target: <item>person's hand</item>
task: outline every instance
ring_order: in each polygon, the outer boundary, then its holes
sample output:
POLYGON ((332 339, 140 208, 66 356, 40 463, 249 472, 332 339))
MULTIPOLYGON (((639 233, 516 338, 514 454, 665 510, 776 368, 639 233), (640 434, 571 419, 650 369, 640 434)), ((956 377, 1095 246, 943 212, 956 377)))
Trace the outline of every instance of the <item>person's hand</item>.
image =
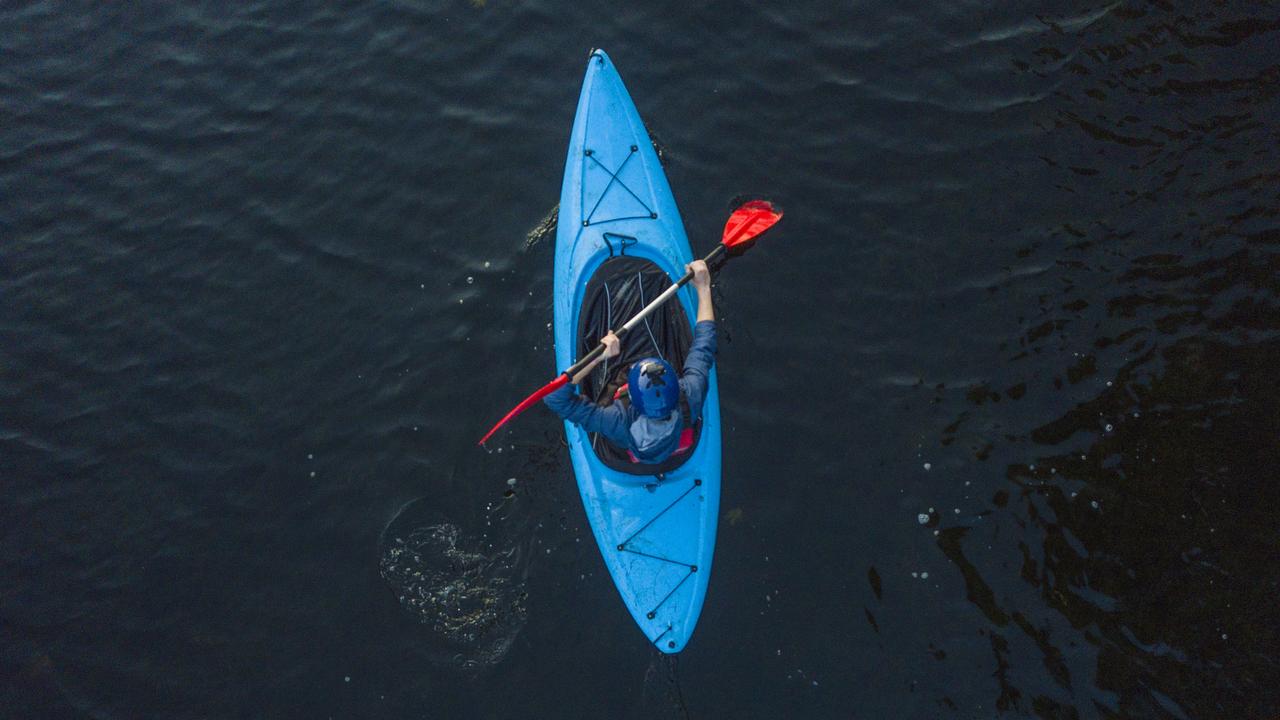
POLYGON ((686 266, 686 271, 692 271, 694 275, 692 283, 697 290, 701 291, 710 289, 710 274, 706 264, 703 260, 696 260, 686 266))
POLYGON ((610 332, 601 339, 601 343, 605 346, 604 354, 604 358, 612 358, 620 355, 620 339, 612 332, 610 332))

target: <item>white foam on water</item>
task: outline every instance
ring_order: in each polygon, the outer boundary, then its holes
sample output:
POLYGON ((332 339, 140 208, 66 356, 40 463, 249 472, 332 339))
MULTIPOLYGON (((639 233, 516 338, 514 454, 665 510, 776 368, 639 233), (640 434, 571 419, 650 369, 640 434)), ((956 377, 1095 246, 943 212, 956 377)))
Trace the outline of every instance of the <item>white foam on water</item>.
POLYGON ((420 527, 388 539, 380 565, 381 574, 394 591, 402 606, 454 651, 462 664, 469 667, 492 665, 503 659, 526 620, 526 590, 515 565, 515 551, 480 553, 477 543, 465 538, 457 527, 448 523, 420 527))

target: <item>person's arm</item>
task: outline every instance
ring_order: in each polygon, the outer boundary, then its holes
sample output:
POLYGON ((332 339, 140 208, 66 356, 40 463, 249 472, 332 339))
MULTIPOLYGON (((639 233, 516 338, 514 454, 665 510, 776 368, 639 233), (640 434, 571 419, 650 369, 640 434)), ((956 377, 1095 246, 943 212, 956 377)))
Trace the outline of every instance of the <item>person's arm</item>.
POLYGON ((701 260, 696 260, 688 265, 686 269, 694 272, 694 277, 692 281, 698 296, 698 306, 696 322, 709 321, 715 321, 711 292, 710 274, 705 262, 701 260))
MULTIPOLYGON (((593 363, 572 378, 572 384, 566 384, 544 398, 544 403, 560 417, 581 427, 587 432, 603 434, 616 444, 626 447, 628 435, 627 418, 624 410, 618 405, 601 407, 578 396, 573 387, 586 376, 597 363, 593 363)), ((605 353, 595 362, 619 355, 619 342, 612 332, 601 339, 606 347, 605 353)))
POLYGON ((565 385, 545 397, 544 402, 551 410, 564 419, 579 426, 588 433, 601 433, 617 444, 626 446, 628 433, 626 413, 619 404, 602 407, 579 396, 572 385, 565 385))
POLYGON ((684 362, 684 368, 681 375, 680 384, 694 417, 699 416, 717 350, 716 322, 703 320, 695 326, 693 340, 684 362))
POLYGON ((575 385, 580 384, 594 369, 599 363, 605 360, 616 356, 620 354, 620 341, 614 333, 611 331, 601 339, 601 343, 605 346, 605 351, 593 361, 575 375, 570 382, 575 385))
POLYGON ((680 382, 694 419, 700 415, 710 372, 717 350, 716 326, 711 298, 709 274, 704 261, 696 261, 688 267, 695 272, 693 282, 699 296, 699 305, 693 340, 685 360, 680 382))

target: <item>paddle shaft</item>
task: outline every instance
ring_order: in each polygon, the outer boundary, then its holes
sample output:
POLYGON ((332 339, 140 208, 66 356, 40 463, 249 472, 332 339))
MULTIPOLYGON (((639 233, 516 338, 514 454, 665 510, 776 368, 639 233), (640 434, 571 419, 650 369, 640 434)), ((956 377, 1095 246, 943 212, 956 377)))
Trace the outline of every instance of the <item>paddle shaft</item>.
MULTIPOLYGON (((689 271, 679 280, 656 297, 620 328, 612 332, 620 339, 624 338, 631 330, 642 322, 658 308, 669 299, 693 278, 693 272, 689 271)), ((604 344, 599 344, 586 355, 562 373, 571 378, 575 377, 578 373, 601 356, 604 351, 604 344)), ((709 267, 718 261, 726 252, 726 245, 720 244, 703 259, 709 267)))
MULTIPOLYGON (((717 272, 729 258, 743 253, 765 232, 782 217, 781 210, 766 201, 751 201, 742 204, 732 213, 726 225, 721 244, 703 259, 711 273, 717 272)), ((508 421, 581 374, 584 374, 603 358, 605 346, 599 343, 589 353, 560 374, 555 379, 532 394, 514 408, 488 431, 480 442, 481 446, 508 421)), ((669 299, 695 275, 688 271, 681 279, 663 292, 614 333, 619 338, 625 336, 657 308, 669 299)))

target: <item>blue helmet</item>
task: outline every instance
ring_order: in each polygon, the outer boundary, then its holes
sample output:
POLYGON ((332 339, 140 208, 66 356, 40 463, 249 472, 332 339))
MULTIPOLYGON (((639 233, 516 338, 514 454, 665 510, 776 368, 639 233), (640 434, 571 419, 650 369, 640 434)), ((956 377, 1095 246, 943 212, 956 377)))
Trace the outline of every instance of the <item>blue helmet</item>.
POLYGON ((673 366, 662 359, 650 357, 632 363, 628 376, 628 390, 632 405, 643 415, 653 418, 664 418, 670 415, 677 405, 680 391, 678 382, 679 378, 673 366))

